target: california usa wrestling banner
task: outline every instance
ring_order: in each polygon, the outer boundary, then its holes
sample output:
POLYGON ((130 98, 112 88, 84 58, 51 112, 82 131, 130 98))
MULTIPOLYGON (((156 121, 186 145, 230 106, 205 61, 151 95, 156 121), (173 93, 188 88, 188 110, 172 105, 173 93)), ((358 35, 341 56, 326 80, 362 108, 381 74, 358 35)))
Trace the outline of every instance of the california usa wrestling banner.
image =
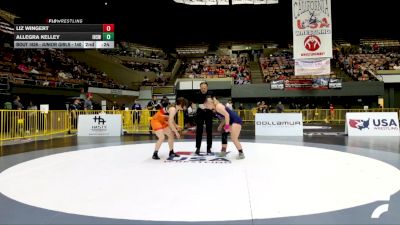
POLYGON ((293 37, 294 59, 332 58, 332 35, 331 12, 331 0, 292 0, 293 24, 293 37))

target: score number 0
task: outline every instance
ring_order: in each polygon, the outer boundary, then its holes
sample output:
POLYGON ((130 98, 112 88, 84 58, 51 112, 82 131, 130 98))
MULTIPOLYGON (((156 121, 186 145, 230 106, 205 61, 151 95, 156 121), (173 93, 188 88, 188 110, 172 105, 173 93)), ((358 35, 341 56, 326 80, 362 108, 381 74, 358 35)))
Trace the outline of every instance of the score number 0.
POLYGON ((103 24, 103 32, 114 32, 114 24, 103 24))
MULTIPOLYGON (((114 24, 103 24, 103 41, 113 41, 114 39, 114 24)), ((102 45, 104 46, 101 46, 106 48, 111 47, 109 42, 103 42, 102 45)))

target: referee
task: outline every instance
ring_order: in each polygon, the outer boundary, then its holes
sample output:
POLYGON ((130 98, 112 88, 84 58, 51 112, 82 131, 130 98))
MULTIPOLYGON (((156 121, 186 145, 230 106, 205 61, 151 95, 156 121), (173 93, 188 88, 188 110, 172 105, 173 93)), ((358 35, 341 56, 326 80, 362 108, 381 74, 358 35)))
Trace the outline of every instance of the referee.
POLYGON ((195 95, 196 96, 194 101, 192 101, 198 105, 197 109, 196 118, 196 149, 195 153, 196 155, 200 155, 200 151, 203 133, 203 129, 204 123, 206 124, 207 142, 207 155, 211 155, 212 154, 211 150, 212 146, 212 122, 214 115, 214 114, 211 110, 207 109, 205 109, 204 104, 207 98, 207 96, 211 96, 214 94, 210 91, 208 91, 208 83, 204 81, 204 82, 200 83, 200 92, 195 95))

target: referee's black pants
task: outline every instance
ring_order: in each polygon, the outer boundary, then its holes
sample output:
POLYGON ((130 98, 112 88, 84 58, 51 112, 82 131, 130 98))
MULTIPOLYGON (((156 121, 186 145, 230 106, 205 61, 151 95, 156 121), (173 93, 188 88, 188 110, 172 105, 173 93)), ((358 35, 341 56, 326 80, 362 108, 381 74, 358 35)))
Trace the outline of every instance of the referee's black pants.
POLYGON ((196 149, 200 149, 202 140, 204 123, 206 124, 207 142, 207 150, 211 150, 212 144, 212 124, 213 118, 214 116, 212 111, 207 109, 204 110, 199 108, 197 111, 196 118, 196 149))

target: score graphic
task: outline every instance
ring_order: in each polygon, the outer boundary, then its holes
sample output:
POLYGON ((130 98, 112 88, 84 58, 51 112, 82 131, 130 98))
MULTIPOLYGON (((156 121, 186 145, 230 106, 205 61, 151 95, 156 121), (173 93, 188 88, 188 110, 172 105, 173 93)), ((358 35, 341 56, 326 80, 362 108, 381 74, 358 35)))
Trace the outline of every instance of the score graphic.
POLYGON ((102 47, 105 48, 109 48, 110 46, 110 41, 113 42, 114 40, 114 24, 103 24, 103 26, 102 41, 104 42, 102 47))
POLYGON ((114 34, 115 28, 114 24, 15 24, 14 48, 26 49, 27 48, 35 49, 46 48, 73 49, 110 49, 114 48, 114 34))
POLYGON ((103 24, 103 32, 112 32, 113 34, 114 30, 114 24, 103 24))
POLYGON ((104 41, 114 41, 114 24, 103 24, 103 28, 102 39, 104 41))

